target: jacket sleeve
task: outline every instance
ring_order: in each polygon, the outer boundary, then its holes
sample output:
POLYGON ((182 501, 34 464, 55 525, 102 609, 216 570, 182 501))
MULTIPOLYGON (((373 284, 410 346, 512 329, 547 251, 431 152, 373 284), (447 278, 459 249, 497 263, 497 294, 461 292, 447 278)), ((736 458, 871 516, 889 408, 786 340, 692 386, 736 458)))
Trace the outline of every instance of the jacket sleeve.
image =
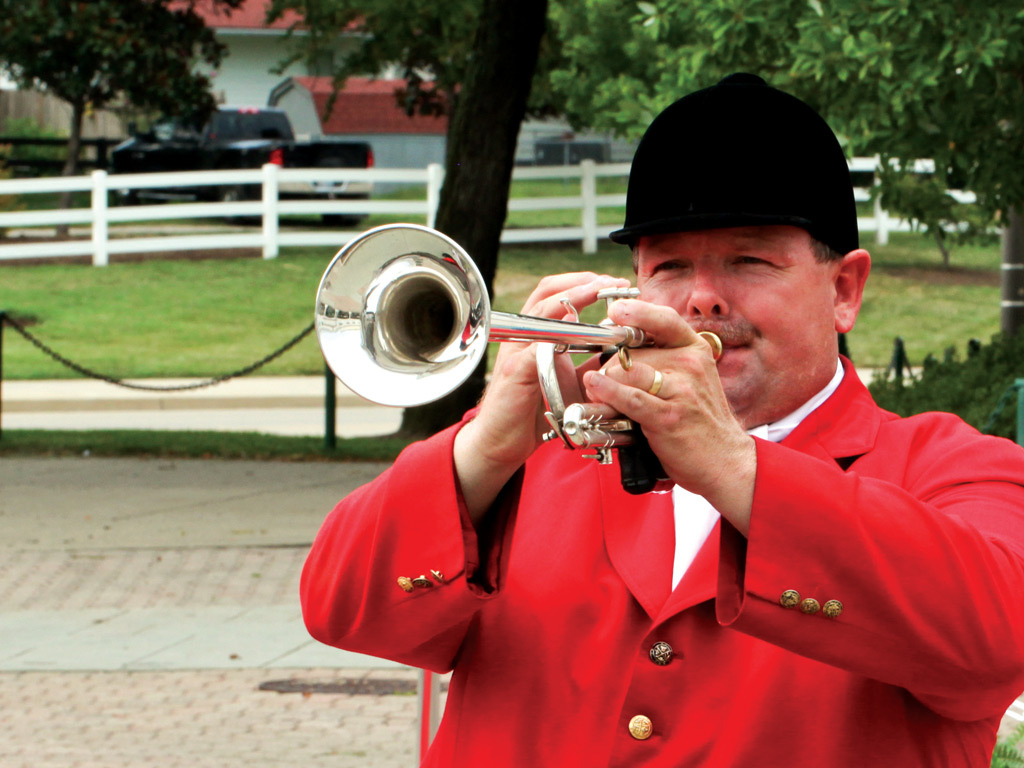
MULTIPOLYGON (((343 499, 326 518, 307 558, 299 584, 305 625, 312 636, 323 643, 441 672, 451 669, 466 631, 479 607, 494 594, 500 567, 500 540, 492 546, 485 532, 479 536, 471 524, 459 491, 452 458, 452 445, 458 425, 423 442, 410 445, 382 475, 343 499)), ((491 518, 497 519, 513 506, 500 501, 491 518)))
POLYGON ((1024 687, 1024 615, 1019 608, 1024 582, 1024 453, 1009 441, 984 436, 936 418, 891 449, 858 459, 846 473, 833 461, 798 452, 784 446, 758 441, 758 468, 749 539, 723 524, 717 607, 719 622, 800 654, 905 689, 932 710, 951 719, 972 720, 999 715, 1024 687))

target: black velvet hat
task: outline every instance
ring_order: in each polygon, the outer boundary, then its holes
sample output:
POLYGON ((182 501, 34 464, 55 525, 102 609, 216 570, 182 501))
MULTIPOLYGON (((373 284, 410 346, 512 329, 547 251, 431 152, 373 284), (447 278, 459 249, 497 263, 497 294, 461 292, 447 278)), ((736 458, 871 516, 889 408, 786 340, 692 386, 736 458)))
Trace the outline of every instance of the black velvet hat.
POLYGON ((688 95, 666 108, 649 126, 635 153, 628 185, 624 228, 610 234, 614 242, 631 245, 642 235, 740 226, 784 224, 800 227, 842 255, 858 247, 857 216, 847 161, 836 137, 825 121, 803 101, 772 87, 756 75, 733 74, 713 86, 688 95))

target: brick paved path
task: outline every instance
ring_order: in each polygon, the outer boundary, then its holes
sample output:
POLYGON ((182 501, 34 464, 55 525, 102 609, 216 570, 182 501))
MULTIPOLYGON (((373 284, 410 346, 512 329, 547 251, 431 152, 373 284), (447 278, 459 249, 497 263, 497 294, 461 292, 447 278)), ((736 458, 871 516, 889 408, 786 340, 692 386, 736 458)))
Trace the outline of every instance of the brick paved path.
POLYGON ((245 670, 91 672, 83 673, 17 672, 0 674, 0 764, 7 768, 310 768, 327 765, 333 768, 411 768, 415 765, 417 696, 279 693, 259 690, 260 683, 288 678, 319 682, 368 677, 415 685, 416 673, 411 670, 368 671, 364 670, 245 670))

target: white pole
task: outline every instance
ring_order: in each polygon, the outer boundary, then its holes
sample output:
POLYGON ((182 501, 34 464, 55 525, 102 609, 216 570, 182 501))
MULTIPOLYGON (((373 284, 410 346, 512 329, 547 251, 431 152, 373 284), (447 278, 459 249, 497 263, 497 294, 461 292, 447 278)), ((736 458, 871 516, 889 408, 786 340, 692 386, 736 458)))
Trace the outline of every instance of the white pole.
POLYGON ((444 169, 440 164, 432 163, 427 166, 426 200, 427 204, 427 226, 431 228, 435 227, 440 198, 440 194, 444 176, 444 169))
POLYGON ((92 232, 93 266, 107 266, 109 262, 109 239, 107 205, 107 172, 103 170, 94 170, 91 175, 92 183, 91 194, 92 232))
POLYGON ((590 159, 585 159, 580 162, 581 172, 581 225, 583 233, 583 253, 588 254, 597 253, 597 210, 596 187, 596 162, 590 159))

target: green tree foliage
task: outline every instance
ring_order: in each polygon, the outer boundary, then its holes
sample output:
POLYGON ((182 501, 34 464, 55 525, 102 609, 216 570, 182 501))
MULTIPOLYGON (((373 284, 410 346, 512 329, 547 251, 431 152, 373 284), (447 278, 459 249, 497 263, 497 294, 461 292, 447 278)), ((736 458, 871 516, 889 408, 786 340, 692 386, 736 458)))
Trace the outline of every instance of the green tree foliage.
MULTIPOLYGON (((195 11, 196 0, 0 0, 0 67, 23 87, 41 87, 68 103, 72 109, 72 121, 64 175, 77 173, 83 115, 87 108, 99 109, 122 96, 137 107, 193 118, 204 118, 215 106, 208 76, 192 70, 198 60, 215 67, 219 64, 224 50, 195 11)), ((235 9, 243 0, 210 0, 216 5, 235 9)))
MULTIPOLYGON (((774 85, 792 91, 822 111, 843 136, 849 155, 880 155, 882 160, 930 158, 936 162, 935 184, 975 191, 984 223, 996 222, 1024 200, 1024 12, 1019 5, 995 0, 940 0, 924 4, 901 0, 710 0, 698 3, 677 3, 670 0, 561 0, 552 16, 564 42, 565 64, 552 74, 577 122, 635 136, 649 118, 681 95, 738 70, 758 73, 774 85), (595 40, 588 39, 588 23, 598 31, 595 40)), ((914 212, 925 225, 939 226, 945 219, 946 202, 932 195, 937 207, 921 207, 918 195, 914 212)), ((903 204, 908 196, 891 191, 883 186, 883 204, 903 204)), ((751 120, 771 120, 771 115, 751 115, 751 120)), ((886 183, 894 183, 898 174, 888 173, 886 183)))
MULTIPOLYGON (((268 15, 275 19, 289 9, 301 12, 304 35, 293 38, 302 46, 297 53, 314 64, 324 61, 321 53, 342 31, 360 36, 360 45, 335 71, 336 88, 353 74, 374 76, 397 69, 409 82, 395 96, 411 115, 414 111, 448 114, 445 182, 440 197, 436 226, 465 248, 476 262, 492 296, 500 238, 506 214, 516 142, 531 94, 547 94, 546 89, 531 89, 539 63, 549 55, 542 43, 547 25, 548 0, 441 0, 431 3, 410 4, 401 0, 377 0, 373 5, 349 0, 274 0, 268 15)), ((468 383, 451 395, 432 405, 405 410, 402 432, 427 435, 454 422, 479 399, 485 372, 483 363, 468 383)))
POLYGON ((291 56, 281 64, 281 69, 298 60, 307 60, 315 69, 331 62, 331 72, 336 88, 340 90, 348 77, 374 75, 389 67, 397 67, 397 75, 408 82, 409 87, 396 93, 396 98, 409 114, 446 114, 461 80, 471 51, 478 3, 465 0, 441 0, 427 4, 412 4, 398 0, 383 0, 370 4, 353 0, 272 0, 268 10, 268 20, 280 20, 288 10, 300 11, 303 20, 288 31, 294 44, 291 56), (346 56, 335 55, 342 32, 358 36, 358 45, 345 47, 346 56))

